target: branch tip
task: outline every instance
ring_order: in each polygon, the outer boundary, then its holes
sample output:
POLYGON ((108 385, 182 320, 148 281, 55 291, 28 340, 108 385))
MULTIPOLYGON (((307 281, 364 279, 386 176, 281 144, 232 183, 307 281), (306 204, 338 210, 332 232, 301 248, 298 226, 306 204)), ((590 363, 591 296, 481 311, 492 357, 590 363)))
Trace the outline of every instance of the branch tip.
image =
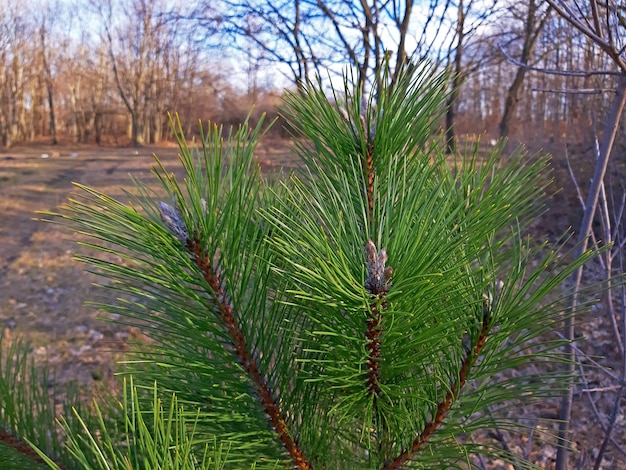
POLYGON ((161 219, 167 228, 174 236, 178 240, 184 245, 187 245, 190 239, 186 224, 177 208, 170 205, 164 202, 159 202, 159 210, 161 219))

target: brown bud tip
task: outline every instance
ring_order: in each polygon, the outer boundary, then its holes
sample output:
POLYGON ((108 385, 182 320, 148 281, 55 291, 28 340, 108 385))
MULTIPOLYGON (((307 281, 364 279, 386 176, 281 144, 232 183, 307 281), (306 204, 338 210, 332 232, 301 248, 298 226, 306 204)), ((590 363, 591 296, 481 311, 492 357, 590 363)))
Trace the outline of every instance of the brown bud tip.
POLYGON ((388 282, 392 273, 392 267, 385 267, 387 260, 387 253, 384 248, 378 251, 372 240, 368 240, 365 245, 367 276, 365 283, 365 287, 368 292, 375 295, 384 294, 389 290, 388 282))

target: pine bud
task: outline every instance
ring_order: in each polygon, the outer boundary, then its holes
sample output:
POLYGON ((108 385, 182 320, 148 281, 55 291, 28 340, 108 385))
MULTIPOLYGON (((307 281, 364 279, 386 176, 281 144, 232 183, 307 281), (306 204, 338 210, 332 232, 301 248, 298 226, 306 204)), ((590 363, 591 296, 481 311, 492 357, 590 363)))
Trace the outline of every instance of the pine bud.
POLYGON ((386 267, 387 258, 387 254, 384 248, 378 251, 374 243, 370 240, 368 240, 365 245, 367 272, 367 277, 365 281, 365 287, 367 291, 375 295, 386 294, 389 288, 389 281, 393 271, 391 267, 386 267))
POLYGON ((159 203, 160 216, 165 225, 168 229, 181 243, 186 244, 189 242, 189 234, 185 223, 177 209, 164 202, 159 203))
POLYGON ((351 123, 350 118, 347 112, 344 108, 339 108, 339 111, 346 123, 351 123))
POLYGON ((367 142, 368 138, 368 134, 365 116, 364 115, 360 115, 359 117, 359 121, 361 126, 361 129, 363 137, 367 142))

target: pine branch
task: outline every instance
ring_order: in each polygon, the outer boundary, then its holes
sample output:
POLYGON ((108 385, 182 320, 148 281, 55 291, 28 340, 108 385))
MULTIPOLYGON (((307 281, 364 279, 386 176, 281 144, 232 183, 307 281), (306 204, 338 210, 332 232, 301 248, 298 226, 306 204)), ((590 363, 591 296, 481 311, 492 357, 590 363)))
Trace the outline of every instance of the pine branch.
MULTIPOLYGON (((242 331, 235 318, 233 305, 228 294, 225 289, 226 280, 219 266, 219 250, 213 255, 213 259, 204 253, 197 238, 193 240, 187 240, 187 247, 194 257, 194 262, 213 291, 221 319, 227 328, 236 354, 239 358, 243 367, 255 385, 265 412, 269 417, 273 427, 291 458, 296 468, 306 470, 312 469, 311 465, 307 462, 297 442, 292 438, 280 409, 273 397, 272 391, 260 372, 255 360, 251 356, 242 331)), ((183 232, 176 230, 175 236, 183 232)))
POLYGON ((475 345, 472 349, 469 350, 460 368, 458 381, 452 385, 443 401, 438 404, 434 418, 424 426, 424 430, 414 439, 410 449, 405 450, 392 461, 385 464, 383 468, 390 470, 399 469, 424 447, 443 422, 467 380, 470 371, 476 359, 480 354, 487 340, 491 325, 491 317, 488 312, 490 307, 487 303, 484 308, 484 312, 481 330, 475 345))
POLYGON ((378 442, 379 450, 383 448, 383 439, 387 436, 380 436, 381 430, 385 435, 387 430, 379 413, 379 403, 382 393, 379 384, 381 380, 380 373, 382 324, 383 314, 387 306, 385 298, 389 289, 389 282, 393 268, 385 266, 387 259, 386 249, 381 249, 378 253, 374 243, 369 239, 365 245, 368 275, 365 281, 365 288, 374 298, 370 307, 371 311, 366 321, 367 328, 366 333, 367 342, 366 349, 368 353, 367 364, 367 382, 368 394, 373 397, 374 415, 379 422, 378 442))
MULTIPOLYGON (((545 298, 590 255, 568 264, 569 255, 534 247, 521 235, 541 207, 535 202, 542 190, 546 159, 526 163, 521 153, 502 161, 500 147, 483 159, 477 145, 451 169, 443 150, 427 141, 445 101, 446 78, 421 73, 398 80, 391 93, 376 92, 378 110, 364 105, 358 84, 328 99, 321 87, 308 86, 301 94, 288 96, 285 113, 293 128, 299 131, 296 150, 307 168, 302 179, 295 175, 277 188, 265 187, 252 162, 257 129, 248 136, 245 127, 224 145, 219 129, 202 139, 201 159, 193 159, 181 132, 177 133, 186 180, 182 186, 160 165, 157 174, 173 205, 155 204, 155 194, 140 186, 140 196, 129 206, 88 188, 86 201, 71 201, 67 218, 79 232, 98 240, 86 246, 121 257, 122 263, 82 256, 115 283, 121 304, 109 302, 106 310, 136 322, 150 316, 150 327, 157 342, 155 367, 139 372, 199 409, 198 436, 233 446, 228 457, 232 464, 286 462, 297 469, 326 468, 449 468, 468 463, 468 456, 482 454, 515 462, 518 458, 484 443, 474 444, 472 433, 495 425, 483 412, 512 400, 548 396, 563 383, 563 376, 548 373, 503 380, 499 371, 533 364, 537 359, 560 361, 555 352, 562 342, 538 342, 537 351, 527 355, 525 345, 546 333, 563 315, 555 300, 546 309, 545 298), (387 251, 393 254, 393 268, 387 266, 387 251), (126 302, 125 294, 140 300, 126 302)), ((504 418, 497 422, 502 428, 521 429, 522 425, 504 418)))
POLYGON ((0 441, 7 445, 18 453, 23 455, 31 459, 35 462, 39 463, 43 463, 43 461, 39 455, 29 445, 19 438, 14 435, 4 431, 5 430, 0 429, 0 441))
POLYGON ((373 153, 374 148, 372 136, 374 135, 369 135, 366 125, 364 115, 360 114, 360 120, 361 128, 364 138, 367 143, 367 149, 363 159, 363 167, 367 182, 366 195, 368 206, 368 214, 371 227, 374 227, 374 205, 373 201, 374 195, 374 185, 375 175, 373 153))
POLYGON ((371 313, 367 320, 367 330, 366 335, 368 342, 366 347, 368 352, 368 359, 367 363, 368 369, 367 377, 368 389, 369 394, 378 397, 381 392, 379 387, 380 375, 379 367, 380 357, 380 343, 382 331, 381 320, 382 322, 383 311, 386 307, 386 303, 383 299, 387 295, 389 288, 389 282, 392 272, 392 267, 385 267, 387 259, 386 249, 383 249, 378 252, 374 243, 369 239, 365 246, 368 276, 365 282, 365 289, 376 298, 371 305, 371 313))
POLYGON ((204 252, 198 237, 191 239, 184 221, 176 209, 163 202, 159 204, 161 218, 170 231, 193 255, 194 262, 211 288, 215 297, 216 306, 223 322, 227 328, 236 354, 239 358, 244 369, 256 386, 258 395, 266 413, 269 417, 273 427, 291 458, 296 468, 306 470, 312 468, 305 458, 296 441, 292 438, 280 409, 273 397, 273 393, 260 372, 255 360, 251 356, 245 338, 234 314, 234 308, 226 287, 226 280, 219 264, 220 253, 219 247, 211 257, 204 252))

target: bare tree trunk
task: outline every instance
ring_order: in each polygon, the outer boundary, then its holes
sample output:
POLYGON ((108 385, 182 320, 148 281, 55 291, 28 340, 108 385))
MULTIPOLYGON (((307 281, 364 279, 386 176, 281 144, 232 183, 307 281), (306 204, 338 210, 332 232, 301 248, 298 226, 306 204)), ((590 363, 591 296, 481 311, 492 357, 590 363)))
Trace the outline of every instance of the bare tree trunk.
POLYGON ((133 146, 138 146, 143 145, 145 141, 144 136, 144 132, 143 119, 135 112, 131 112, 131 140, 133 146))
POLYGON ((99 52, 99 70, 96 87, 96 90, 91 99, 91 107, 93 115, 93 125, 95 140, 96 144, 100 145, 102 143, 103 125, 103 114, 105 82, 107 75, 106 53, 103 47, 99 52))
POLYGON ((465 18, 465 14, 463 0, 459 0, 458 8, 457 27, 456 25, 457 45, 455 50, 453 74, 451 87, 452 89, 448 96, 446 118, 446 142, 447 152, 451 154, 456 153, 456 146, 454 125, 455 121, 455 105, 459 96, 460 88, 463 82, 462 70, 462 65, 465 18))
POLYGON ((519 99, 519 92, 522 86, 526 73, 528 64, 534 52, 536 42, 550 15, 551 8, 548 9, 537 26, 535 27, 536 18, 538 11, 538 7, 537 0, 531 0, 528 5, 528 9, 525 24, 524 40, 520 60, 521 65, 517 68, 515 76, 513 81, 507 92, 504 111, 499 127, 500 137, 505 137, 509 135, 510 127, 519 99))
POLYGON ((57 135, 56 122, 54 107, 53 92, 51 80, 46 79, 47 96, 48 100, 49 112, 49 126, 52 138, 52 144, 55 145, 58 143, 57 135))
POLYGON ((13 65, 13 80, 11 92, 12 92, 12 100, 10 132, 11 144, 18 140, 23 133, 25 127, 24 109, 25 111, 24 100, 23 80, 24 72, 24 65, 20 63, 20 59, 14 56, 13 65))
POLYGON ((75 143, 79 143, 81 134, 80 133, 79 128, 78 113, 77 106, 76 91, 75 87, 70 85, 69 87, 70 99, 70 103, 72 114, 71 134, 72 134, 75 143))
POLYGON ((97 109, 95 109, 94 114, 94 118, 93 122, 94 128, 95 141, 97 145, 101 145, 102 141, 102 135, 103 127, 102 123, 103 119, 102 113, 97 109))
POLYGON ((405 66, 407 61, 406 42, 406 38, 409 31, 409 27, 413 5, 413 0, 406 0, 405 9, 402 21, 398 23, 399 40, 396 55, 396 63, 394 71, 394 80, 405 66))
POLYGON ((44 75, 44 79, 47 93, 48 108, 49 114, 49 128, 52 139, 52 144, 55 145, 58 143, 57 136, 56 122, 54 106, 54 102, 53 87, 51 67, 47 56, 48 50, 46 43, 46 27, 42 24, 40 28, 41 57, 44 75))
POLYGON ((302 40, 300 31, 302 19, 301 14, 301 4, 300 0, 294 0, 294 20, 292 32, 293 36, 294 50, 297 61, 298 75, 296 79, 296 84, 299 92, 303 92, 303 88, 309 76, 309 66, 308 62, 309 60, 302 46, 302 40))
MULTIPOLYGON (((574 257, 579 257, 586 251, 594 217, 599 198, 602 182, 605 175, 614 141, 619 128, 622 113, 626 104, 626 76, 621 76, 605 127, 599 156, 595 166, 593 177, 586 202, 583 218, 578 233, 578 244, 574 253, 574 257)), ((560 423, 558 436, 559 442, 557 457, 556 470, 567 470, 569 450, 568 442, 569 438, 568 434, 573 398, 573 384, 569 385, 568 392, 563 398, 559 414, 560 423)), ((564 333, 568 340, 573 341, 575 337, 575 329, 573 315, 577 310, 580 286, 582 281, 583 267, 580 267, 571 277, 573 285, 570 306, 571 310, 565 321, 564 333)), ((574 346, 571 342, 567 347, 566 352, 568 363, 567 372, 574 375, 576 371, 576 358, 574 346)))

